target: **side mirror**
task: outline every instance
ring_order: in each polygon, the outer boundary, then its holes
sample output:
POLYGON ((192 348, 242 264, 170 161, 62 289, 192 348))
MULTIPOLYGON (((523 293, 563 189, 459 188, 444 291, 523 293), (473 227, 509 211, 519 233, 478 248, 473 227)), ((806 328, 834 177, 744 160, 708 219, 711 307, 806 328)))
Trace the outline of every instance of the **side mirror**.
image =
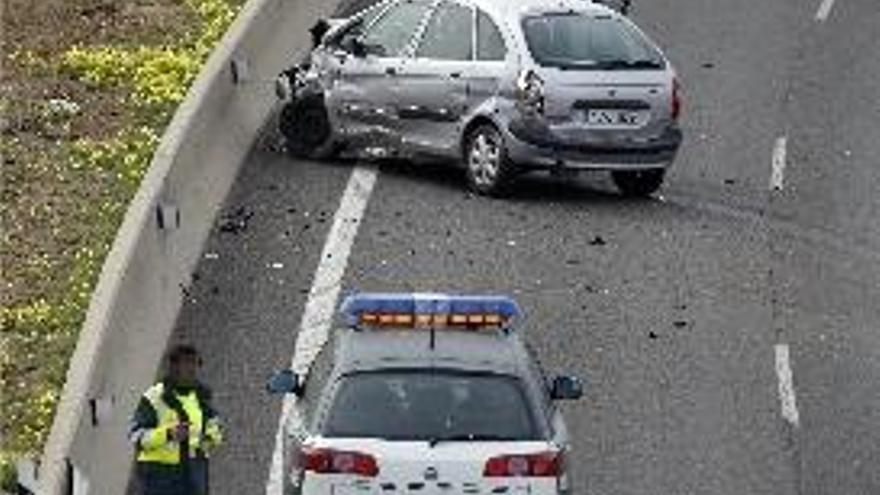
POLYGON ((309 30, 312 40, 312 48, 316 48, 320 45, 323 40, 325 34, 329 31, 331 27, 327 20, 323 19, 319 19, 309 30))
POLYGON ((550 392, 551 398, 554 400, 576 400, 581 398, 583 394, 583 386, 581 381, 579 378, 572 376, 556 376, 553 380, 550 392))
POLYGON ((301 377, 289 369, 285 369, 276 373, 267 381, 266 388, 269 393, 275 395, 293 394, 298 397, 302 396, 304 389, 304 385, 301 377))

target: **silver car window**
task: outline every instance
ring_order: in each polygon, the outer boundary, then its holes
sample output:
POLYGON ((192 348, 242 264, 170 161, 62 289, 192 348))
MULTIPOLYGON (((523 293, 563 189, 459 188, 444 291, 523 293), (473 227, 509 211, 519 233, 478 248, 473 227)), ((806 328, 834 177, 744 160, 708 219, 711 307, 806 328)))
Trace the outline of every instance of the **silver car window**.
POLYGON ((369 29, 379 16, 387 10, 388 6, 380 4, 367 9, 361 13, 347 26, 343 28, 326 41, 327 46, 342 47, 349 46, 351 39, 358 39, 363 37, 365 30, 369 29))
POLYGON ((477 59, 489 61, 494 60, 504 60, 506 57, 506 47, 502 36, 498 27, 486 13, 480 10, 477 18, 477 59))
POLYGON ((473 32, 473 9, 453 3, 444 3, 435 12, 429 22, 416 56, 444 60, 472 60, 473 32))
POLYGON ((428 12, 430 5, 427 1, 413 0, 403 1, 392 7, 380 18, 369 27, 363 39, 364 43, 372 48, 379 56, 391 57, 402 56, 415 33, 423 18, 428 12))
POLYGON ((608 16, 593 17, 575 13, 567 13, 526 17, 523 22, 524 33, 530 52, 537 63, 543 66, 556 66, 566 68, 653 69, 661 68, 663 63, 658 51, 635 29, 619 18, 608 16))

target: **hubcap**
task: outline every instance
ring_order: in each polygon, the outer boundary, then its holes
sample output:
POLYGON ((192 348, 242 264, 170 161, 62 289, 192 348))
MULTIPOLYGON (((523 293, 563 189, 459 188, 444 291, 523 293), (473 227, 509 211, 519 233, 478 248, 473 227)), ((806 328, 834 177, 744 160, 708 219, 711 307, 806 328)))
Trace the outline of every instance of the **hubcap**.
POLYGON ((490 186, 496 181, 500 167, 500 153, 498 144, 494 138, 495 137, 481 131, 472 142, 469 155, 468 164, 475 182, 479 186, 483 187, 490 186))

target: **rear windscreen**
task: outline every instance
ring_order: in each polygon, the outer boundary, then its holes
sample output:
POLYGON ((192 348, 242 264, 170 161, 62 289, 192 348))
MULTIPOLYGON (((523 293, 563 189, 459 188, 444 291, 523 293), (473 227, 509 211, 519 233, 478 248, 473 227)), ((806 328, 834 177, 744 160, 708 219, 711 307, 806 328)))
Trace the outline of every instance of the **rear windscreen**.
POLYGON ((365 437, 392 440, 442 440, 446 439, 495 441, 514 440, 537 440, 539 435, 521 384, 516 378, 500 375, 470 374, 412 371, 358 373, 344 377, 339 385, 322 429, 325 437, 365 437))
POLYGON ((643 35, 623 20, 612 16, 591 16, 574 13, 552 14, 528 17, 523 20, 523 29, 528 46, 533 58, 539 65, 551 67, 597 69, 658 69, 663 67, 663 60, 659 53, 643 35))

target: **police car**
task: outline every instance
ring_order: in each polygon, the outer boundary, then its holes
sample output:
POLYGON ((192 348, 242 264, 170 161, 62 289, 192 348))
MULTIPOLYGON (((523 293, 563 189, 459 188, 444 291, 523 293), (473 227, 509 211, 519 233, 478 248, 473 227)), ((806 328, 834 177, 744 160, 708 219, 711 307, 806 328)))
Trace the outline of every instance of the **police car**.
MULTIPOLYGON (((570 479, 565 459, 570 447, 566 427, 556 401, 581 398, 581 382, 573 376, 560 376, 548 381, 530 350, 513 326, 521 313, 515 301, 505 297, 398 294, 361 294, 347 297, 341 310, 348 327, 335 333, 331 370, 315 395, 305 433, 286 436, 285 455, 288 468, 285 493, 311 494, 571 494, 570 479)), ((306 395, 314 379, 302 380, 287 369, 269 379, 269 391, 306 395)))

